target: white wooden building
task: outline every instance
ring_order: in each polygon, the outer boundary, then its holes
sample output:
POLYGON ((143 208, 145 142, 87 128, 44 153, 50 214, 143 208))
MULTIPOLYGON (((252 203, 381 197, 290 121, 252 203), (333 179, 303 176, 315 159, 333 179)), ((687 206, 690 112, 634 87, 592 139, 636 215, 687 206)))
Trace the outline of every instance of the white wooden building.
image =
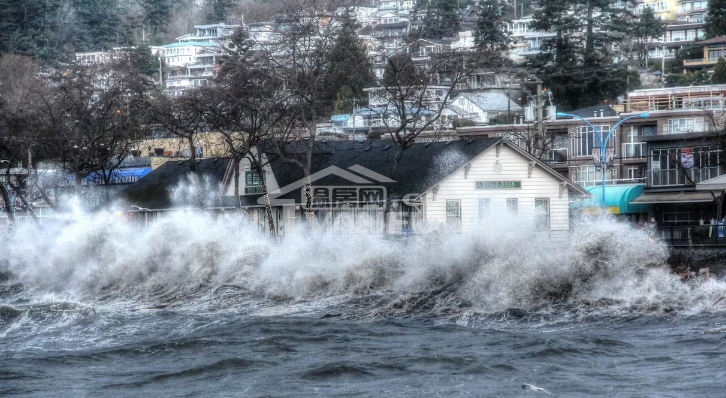
POLYGON ((441 229, 466 233, 474 232, 490 223, 502 222, 528 225, 537 230, 549 232, 552 237, 565 236, 570 227, 569 214, 570 194, 589 196, 583 189, 519 148, 505 141, 501 141, 480 154, 424 192, 422 198, 423 217, 429 226, 434 225, 441 229))
MULTIPOLYGON (((316 154, 323 161, 316 161, 311 178, 315 201, 316 227, 335 233, 381 232, 386 230, 391 234, 444 232, 455 233, 473 233, 491 223, 516 223, 527 228, 539 230, 554 238, 566 236, 570 226, 569 207, 571 196, 590 196, 585 190, 519 148, 499 138, 477 139, 415 144, 405 151, 395 183, 388 177, 397 147, 387 140, 358 142, 348 141, 316 142, 316 154), (394 203, 385 229, 383 211, 387 199, 394 203)), ((262 150, 266 155, 265 177, 273 208, 273 216, 280 235, 306 231, 302 214, 305 201, 303 172, 296 166, 262 150)), ((240 201, 262 228, 266 227, 262 189, 256 172, 246 160, 240 166, 240 201)), ((223 191, 232 196, 231 170, 227 172, 223 191)))

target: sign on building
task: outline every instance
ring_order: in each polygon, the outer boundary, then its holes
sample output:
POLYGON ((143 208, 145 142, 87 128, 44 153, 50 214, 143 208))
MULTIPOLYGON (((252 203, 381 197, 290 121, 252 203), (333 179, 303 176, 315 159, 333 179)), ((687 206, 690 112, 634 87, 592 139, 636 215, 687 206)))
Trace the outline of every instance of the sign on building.
POLYGON ((521 181, 476 181, 475 184, 476 189, 521 189, 521 181))

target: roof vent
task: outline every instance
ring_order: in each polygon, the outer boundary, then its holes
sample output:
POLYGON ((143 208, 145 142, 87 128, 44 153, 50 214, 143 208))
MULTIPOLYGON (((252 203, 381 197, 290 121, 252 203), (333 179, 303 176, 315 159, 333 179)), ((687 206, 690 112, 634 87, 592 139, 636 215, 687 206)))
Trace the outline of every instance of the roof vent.
POLYGON ((424 147, 428 147, 434 142, 432 141, 428 142, 424 145, 424 147))
POLYGON ((213 163, 215 163, 219 161, 219 157, 215 157, 213 160, 213 163))
POLYGON ((196 162, 196 164, 198 164, 203 160, 201 159, 197 159, 196 162))
POLYGON ((386 145, 383 150, 384 151, 386 151, 394 145, 386 145))
POLYGON ((362 151, 368 152, 372 147, 370 146, 366 148, 362 151))
POLYGON ((466 145, 468 145, 472 144, 475 140, 474 139, 470 139, 468 140, 466 145))
POLYGON ((449 140, 451 141, 447 141, 444 145, 445 146, 449 146, 452 142, 453 144, 454 140, 449 140))
POLYGON ((179 160, 178 165, 182 165, 184 162, 185 161, 180 161, 179 160))

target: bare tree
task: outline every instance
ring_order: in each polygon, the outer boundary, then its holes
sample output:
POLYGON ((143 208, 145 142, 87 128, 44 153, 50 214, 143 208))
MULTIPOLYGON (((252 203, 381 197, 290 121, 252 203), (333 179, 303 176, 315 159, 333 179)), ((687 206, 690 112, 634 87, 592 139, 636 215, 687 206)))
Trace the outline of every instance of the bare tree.
MULTIPOLYGON (((55 158, 61 170, 73 176, 72 190, 77 191, 85 177, 92 175, 99 177, 107 186, 113 177, 112 173, 117 169, 134 144, 145 136, 145 132, 148 127, 148 94, 154 87, 153 81, 143 76, 124 59, 111 64, 89 67, 77 66, 53 76, 53 88, 40 97, 39 126, 33 138, 46 157, 55 158)), ((50 207, 58 205, 49 202, 50 207)))
MULTIPOLYGON (((371 105, 371 110, 379 116, 372 123, 383 127, 385 133, 397 147, 389 177, 396 181, 401 160, 406 149, 412 145, 423 132, 436 131, 442 114, 449 103, 453 92, 459 83, 477 69, 477 60, 473 54, 458 52, 446 52, 433 55, 422 63, 415 64, 409 53, 400 53, 387 58, 385 70, 378 83, 379 87, 371 89, 371 105)), ((389 196, 384 211, 384 228, 388 229, 388 219, 393 198, 389 196)))
POLYGON ((548 131, 547 125, 538 126, 532 123, 517 125, 510 125, 503 137, 507 139, 513 144, 517 146, 540 160, 547 161, 550 152, 554 147, 556 139, 556 135, 548 131))
POLYGON ((333 109, 333 104, 330 100, 328 72, 329 56, 334 45, 339 26, 339 16, 336 10, 345 3, 339 0, 302 0, 286 3, 277 22, 273 41, 266 43, 260 43, 268 55, 269 64, 289 96, 287 103, 290 109, 289 114, 296 117, 288 120, 287 128, 272 141, 275 151, 282 161, 294 164, 300 167, 307 182, 305 213, 308 225, 312 225, 313 212, 312 207, 311 174, 317 126, 333 109), (303 135, 305 147, 304 157, 297 153, 293 156, 285 149, 291 140, 293 133, 303 135))
POLYGON ((259 175, 266 203, 266 212, 270 234, 275 237, 276 231, 274 223, 264 170, 266 162, 262 153, 255 150, 262 141, 268 141, 277 135, 276 132, 282 128, 288 115, 287 105, 288 93, 284 88, 284 83, 277 74, 272 73, 268 57, 263 53, 251 51, 252 44, 243 31, 239 30, 232 38, 227 48, 227 56, 223 58, 221 68, 210 87, 205 90, 207 99, 206 104, 205 117, 210 126, 222 135, 228 150, 233 159, 235 205, 240 208, 239 177, 239 170, 242 159, 247 158, 259 175))
POLYGON ((15 196, 23 207, 31 216, 35 217, 33 210, 26 198, 26 193, 28 188, 29 170, 32 166, 30 156, 32 144, 29 136, 35 125, 37 108, 35 96, 39 93, 43 86, 38 76, 38 65, 29 57, 9 54, 0 58, 0 169, 3 173, 0 177, 0 198, 5 212, 11 225, 14 225, 14 204, 10 197, 15 196), (24 173, 10 173, 14 170, 25 169, 24 173))
POLYGON ((160 134, 166 137, 170 136, 182 140, 190 153, 190 171, 194 172, 196 167, 197 141, 198 134, 206 129, 206 120, 204 116, 203 102, 207 100, 199 90, 188 90, 178 97, 169 97, 161 92, 155 97, 151 107, 150 118, 154 131, 152 135, 160 134))

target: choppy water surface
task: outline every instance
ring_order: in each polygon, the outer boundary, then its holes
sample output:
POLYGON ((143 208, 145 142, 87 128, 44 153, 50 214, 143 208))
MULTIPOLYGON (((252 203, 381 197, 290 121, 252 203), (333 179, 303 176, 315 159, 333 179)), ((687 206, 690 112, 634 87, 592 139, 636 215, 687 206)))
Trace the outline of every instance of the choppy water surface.
POLYGON ((0 395, 37 396, 464 396, 547 396, 520 388, 524 382, 543 387, 559 397, 608 396, 722 396, 726 370, 726 299, 726 283, 717 278, 691 283, 681 282, 663 267, 668 252, 662 244, 649 242, 647 232, 606 220, 577 226, 570 241, 555 243, 520 228, 492 220, 477 234, 469 236, 430 236, 391 240, 365 235, 290 236, 274 244, 237 218, 216 219, 180 212, 143 229, 130 227, 112 215, 81 216, 41 228, 26 226, 0 237, 0 395))

